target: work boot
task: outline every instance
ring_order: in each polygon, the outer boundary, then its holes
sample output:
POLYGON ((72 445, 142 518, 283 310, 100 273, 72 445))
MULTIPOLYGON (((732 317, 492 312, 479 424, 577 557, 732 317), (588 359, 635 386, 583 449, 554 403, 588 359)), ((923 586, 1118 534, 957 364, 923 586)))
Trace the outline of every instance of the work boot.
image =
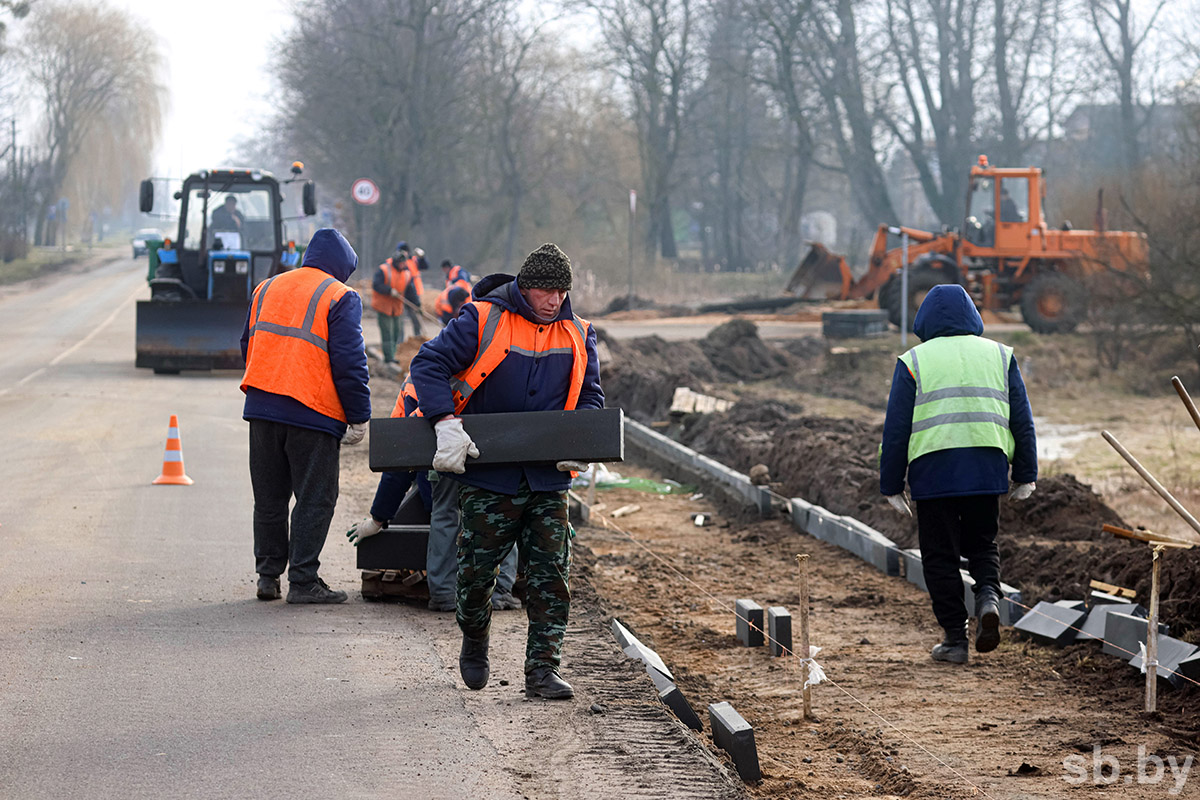
POLYGON ((511 592, 495 592, 492 597, 491 602, 493 610, 516 610, 522 608, 521 601, 514 596, 511 592))
POLYGON ((260 575, 257 582, 257 598, 260 600, 272 600, 281 598, 280 578, 276 576, 272 576, 260 575))
POLYGON ((978 653, 990 652, 996 649, 1000 641, 1000 632, 999 599, 994 590, 989 587, 982 590, 977 598, 978 614, 978 626, 975 644, 975 648, 978 653))
POLYGON ((947 629, 944 640, 932 649, 931 656, 936 661, 960 664, 967 663, 969 655, 969 641, 965 624, 961 629, 947 629))
POLYGON ((488 658, 489 637, 474 639, 464 634, 459 658, 460 674, 466 686, 473 690, 479 690, 485 687, 490 675, 490 666, 488 658))
POLYGON ((526 675, 525 690, 527 697, 540 697, 548 699, 571 699, 574 695, 573 687, 559 676, 553 667, 546 666, 536 668, 526 675))
POLYGON ((346 602, 348 596, 346 592, 338 590, 332 590, 322 579, 318 578, 308 584, 291 583, 286 601, 290 604, 334 604, 346 602))
POLYGON ((428 602, 428 609, 435 612, 452 612, 456 611, 456 601, 453 597, 447 598, 431 598, 428 602))

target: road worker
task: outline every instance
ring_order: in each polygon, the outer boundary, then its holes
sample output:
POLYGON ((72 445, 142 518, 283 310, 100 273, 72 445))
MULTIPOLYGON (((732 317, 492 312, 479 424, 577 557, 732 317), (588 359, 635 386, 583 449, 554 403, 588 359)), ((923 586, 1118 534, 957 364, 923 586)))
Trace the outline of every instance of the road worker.
POLYGON ((471 465, 468 460, 480 452, 463 427, 462 414, 602 408, 595 328, 572 313, 568 293, 572 284, 571 260, 556 245, 546 243, 528 255, 516 277, 497 273, 480 280, 462 311, 415 355, 410 372, 422 414, 433 422, 438 446, 432 464, 444 477, 458 481, 462 524, 458 545, 457 622, 464 635, 459 660, 461 678, 470 689, 483 689, 491 673, 488 655, 493 594, 498 568, 516 544, 526 566, 525 604, 529 621, 524 669, 526 695, 557 699, 572 698, 574 690, 558 673, 570 602, 569 575, 572 530, 568 520, 567 495, 572 471, 584 471, 588 465, 564 460, 553 466, 526 464, 471 465))
POLYGON ((444 260, 441 265, 445 278, 445 286, 435 301, 435 311, 443 324, 448 323, 451 318, 457 314, 460 307, 469 297, 471 289, 470 276, 461 266, 455 265, 449 260, 444 260))
POLYGON ((307 248, 300 268, 282 273, 261 283, 254 292, 240 344, 247 367, 240 387, 246 395, 243 416, 250 423, 249 462, 254 499, 253 527, 259 600, 280 598, 280 575, 288 565, 288 603, 344 603, 347 593, 332 589, 318 576, 319 561, 338 498, 339 446, 361 443, 371 414, 368 371, 361 326, 362 305, 357 293, 344 284, 357 266, 358 256, 340 232, 329 228, 317 230, 307 248), (295 504, 289 523, 289 502, 294 494, 295 504))
MULTIPOLYGON (((428 609, 438 612, 456 611, 457 541, 460 528, 459 482, 429 470, 427 483, 431 497, 427 504, 431 515, 426 557, 426 580, 430 596, 428 609)), ((415 477, 424 499, 425 494, 420 473, 408 471, 383 471, 369 514, 347 531, 348 540, 355 546, 364 539, 379 533, 396 514, 415 477)), ((514 548, 500 567, 496 591, 490 601, 494 610, 520 609, 521 603, 512 593, 517 571, 518 549, 514 548)), ((411 380, 406 379, 390 416, 397 417, 421 414, 411 380)))
POLYGON ((407 303, 419 304, 419 294, 408 265, 409 257, 408 250, 398 245, 396 252, 379 266, 372 283, 372 308, 377 312, 381 337, 381 349, 385 363, 396 363, 395 353, 398 343, 405 340, 403 321, 407 303))
POLYGON ((416 296, 416 301, 405 305, 405 312, 413 327, 414 335, 423 336, 421 317, 421 303, 424 292, 423 282, 421 272, 428 270, 429 266, 426 260, 424 251, 420 248, 410 249, 406 242, 402 241, 396 247, 404 252, 403 262, 409 271, 416 296))
POLYGON ((1000 497, 1011 490, 1010 500, 1024 500, 1034 492, 1037 475, 1036 439, 1030 404, 1012 348, 983 337, 983 322, 970 296, 960 285, 948 284, 931 288, 915 316, 914 331, 923 342, 899 357, 895 370, 885 419, 880 466, 880 491, 898 512, 912 514, 903 494, 906 477, 917 511, 918 535, 925 580, 936 619, 945 632, 944 640, 932 649, 933 660, 955 663, 968 662, 968 621, 959 556, 966 557, 974 588, 978 624, 975 651, 988 653, 999 645, 1000 561, 997 543, 1000 497))

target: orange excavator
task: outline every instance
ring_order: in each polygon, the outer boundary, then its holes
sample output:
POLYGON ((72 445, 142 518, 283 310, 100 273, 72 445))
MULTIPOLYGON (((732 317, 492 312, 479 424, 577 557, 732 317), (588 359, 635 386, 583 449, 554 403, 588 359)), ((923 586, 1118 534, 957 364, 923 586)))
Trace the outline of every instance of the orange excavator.
POLYGON ((875 297, 893 324, 900 325, 902 294, 899 269, 905 264, 902 234, 907 234, 909 324, 922 299, 934 285, 952 283, 963 285, 980 309, 1003 310, 1019 303, 1024 321, 1037 333, 1071 332, 1086 314, 1089 282, 1114 273, 1131 273, 1144 280, 1148 274, 1148 244, 1144 233, 1103 230, 1103 213, 1098 213, 1098 230, 1050 229, 1043 215, 1045 186, 1041 168, 991 168, 982 154, 971 170, 967 206, 962 231, 932 232, 911 228, 881 225, 875 234, 866 271, 856 278, 846 259, 815 242, 787 284, 789 294, 815 274, 841 274, 840 300, 875 297))

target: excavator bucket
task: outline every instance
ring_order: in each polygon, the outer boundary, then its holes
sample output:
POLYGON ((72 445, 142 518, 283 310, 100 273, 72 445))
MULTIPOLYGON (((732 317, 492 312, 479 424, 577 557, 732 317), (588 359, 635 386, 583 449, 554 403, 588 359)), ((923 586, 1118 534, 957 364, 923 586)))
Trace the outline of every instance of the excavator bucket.
POLYGON ((818 280, 841 281, 843 273, 848 273, 848 267, 843 256, 832 253, 820 242, 811 242, 809 251, 800 262, 785 287, 785 293, 806 296, 813 286, 818 280), (803 292, 798 291, 802 286, 803 292))
POLYGON ((243 302, 228 303, 193 300, 184 300, 176 302, 139 301, 137 305, 136 326, 136 367, 152 368, 159 373, 173 373, 183 370, 244 369, 240 347, 240 339, 247 316, 247 304, 243 302))

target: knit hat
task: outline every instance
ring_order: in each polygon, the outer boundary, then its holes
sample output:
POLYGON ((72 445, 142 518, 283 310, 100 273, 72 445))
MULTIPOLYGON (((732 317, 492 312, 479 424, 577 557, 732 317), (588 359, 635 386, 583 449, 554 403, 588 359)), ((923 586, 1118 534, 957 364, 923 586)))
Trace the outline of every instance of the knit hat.
POLYGON ((554 243, 545 243, 527 256, 516 278, 518 287, 522 289, 547 289, 570 290, 572 285, 572 275, 570 258, 554 243))

